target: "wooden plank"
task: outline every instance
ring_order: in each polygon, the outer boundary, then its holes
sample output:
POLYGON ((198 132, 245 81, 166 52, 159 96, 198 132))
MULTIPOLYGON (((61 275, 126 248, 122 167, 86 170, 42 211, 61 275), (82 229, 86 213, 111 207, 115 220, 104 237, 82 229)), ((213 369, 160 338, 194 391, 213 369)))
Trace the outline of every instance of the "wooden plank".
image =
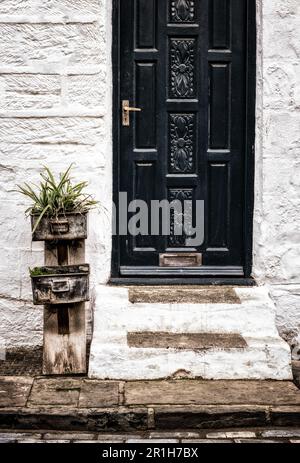
POLYGON ((43 363, 43 374, 49 375, 54 374, 77 374, 86 373, 86 343, 85 320, 85 302, 68 307, 69 323, 69 334, 59 334, 60 329, 58 323, 57 309, 53 306, 45 306, 44 313, 44 340, 43 363))
POLYGON ((240 334, 232 333, 180 333, 158 332, 129 332, 127 335, 127 340, 129 347, 142 348, 153 348, 191 350, 203 350, 215 348, 227 349, 246 348, 247 344, 244 338, 240 334))
MULTIPOLYGON (((44 339, 43 362, 43 374, 51 375, 56 374, 82 374, 86 373, 86 335, 85 302, 65 306, 63 314, 60 306, 44 306, 44 339)), ((83 239, 78 241, 62 242, 58 244, 51 242, 45 242, 45 264, 49 266, 58 265, 68 265, 83 264, 85 256, 85 243, 83 239)))
POLYGON ((139 381, 125 383, 125 403, 129 405, 138 404, 159 404, 163 405, 167 404, 186 405, 233 405, 244 404, 267 405, 300 405, 300 392, 296 386, 291 382, 287 381, 255 381, 251 380, 247 381, 238 380, 214 381, 190 380, 177 380, 172 381, 139 381))
POLYGON ((235 304, 241 304, 240 300, 235 291, 234 288, 224 286, 215 288, 213 287, 181 286, 177 287, 167 286, 151 286, 135 287, 129 287, 129 299, 131 303, 182 303, 205 304, 214 304, 218 303, 235 304))
POLYGON ((25 406, 32 386, 33 378, 27 377, 19 377, 11 376, 9 377, 0 377, 0 407, 23 407, 25 406))

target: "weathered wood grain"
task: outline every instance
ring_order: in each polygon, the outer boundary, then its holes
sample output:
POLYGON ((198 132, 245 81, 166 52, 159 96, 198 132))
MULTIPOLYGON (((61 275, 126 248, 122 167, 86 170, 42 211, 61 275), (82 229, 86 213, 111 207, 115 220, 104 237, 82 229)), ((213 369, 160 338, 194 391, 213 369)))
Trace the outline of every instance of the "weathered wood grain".
MULTIPOLYGON (((85 302, 65 306, 63 314, 58 312, 63 308, 61 306, 49 305, 44 307, 44 339, 43 362, 43 373, 50 375, 57 374, 61 375, 66 374, 82 374, 86 373, 86 333, 85 302)), ((50 266, 55 265, 78 265, 84 263, 85 255, 85 241, 73 241, 61 243, 58 247, 56 242, 45 242, 45 264, 50 266), (67 248, 67 253, 62 247, 63 243, 67 248)))

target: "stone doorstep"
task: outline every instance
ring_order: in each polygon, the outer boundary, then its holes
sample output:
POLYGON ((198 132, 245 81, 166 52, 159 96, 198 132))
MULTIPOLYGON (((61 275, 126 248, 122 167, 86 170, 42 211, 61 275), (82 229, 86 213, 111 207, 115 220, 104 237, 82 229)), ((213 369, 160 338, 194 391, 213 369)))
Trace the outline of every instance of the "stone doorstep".
POLYGON ((119 405, 119 383, 112 381, 108 382, 104 381, 70 378, 63 378, 40 378, 35 380, 29 396, 27 405, 28 407, 59 406, 86 408, 96 408, 116 406, 119 405))
POLYGON ((185 380, 145 381, 133 381, 125 382, 125 404, 130 405, 146 404, 161 405, 171 404, 178 405, 182 404, 187 405, 247 405, 251 404, 256 405, 266 405, 289 406, 296 405, 300 406, 300 392, 296 386, 291 382, 287 381, 264 381, 222 380, 216 381, 202 380, 185 380))
POLYGON ((128 286, 128 294, 129 302, 134 303, 151 303, 174 304, 181 303, 204 304, 220 304, 224 303, 229 304, 240 304, 241 302, 233 287, 219 286, 215 287, 207 286, 185 286, 183 285, 179 287, 169 286, 145 286, 141 287, 133 286, 128 286))
POLYGON ((96 409, 114 407, 121 405, 132 406, 153 406, 204 405, 219 406, 255 405, 285 407, 300 406, 300 393, 296 385, 289 381, 221 380, 217 381, 186 379, 181 380, 129 381, 117 381, 93 380, 85 378, 66 377, 54 378, 0 377, 0 408, 11 408, 20 407, 35 408, 64 407, 69 408, 96 409))
POLYGON ((0 409, 0 429, 21 430, 29 430, 41 433, 42 429, 49 432, 62 431, 71 431, 92 433, 99 432, 145 432, 150 430, 154 431, 189 430, 197 430, 208 429, 215 430, 227 428, 263 427, 286 426, 300 428, 300 407, 295 407, 288 413, 284 410, 270 407, 238 406, 221 406, 217 407, 205 406, 170 407, 154 408, 154 419, 149 421, 149 409, 145 407, 134 408, 130 407, 123 407, 100 409, 83 409, 57 408, 53 407, 36 409, 28 408, 0 409))
MULTIPOLYGON (((153 380, 176 377, 183 374, 189 378, 218 379, 261 379, 288 380, 292 379, 290 348, 279 335, 275 325, 275 306, 268 293, 267 288, 228 288, 235 292, 240 302, 236 304, 212 301, 203 303, 171 303, 167 298, 168 288, 137 288, 97 287, 94 330, 89 366, 89 376, 96 379, 143 380, 153 380), (128 300, 130 291, 134 292, 136 301, 138 292, 149 291, 166 296, 163 302, 145 302, 132 303, 128 300), (262 318, 257 321, 260 313, 262 318), (158 326, 160 331, 156 332, 158 326)), ((209 288, 215 292, 219 288, 209 288)), ((175 288, 179 291, 185 289, 175 288)))
POLYGON ((192 429, 261 426, 300 426, 300 392, 293 383, 286 381, 218 381, 186 380, 117 382, 119 381, 104 381, 70 377, 56 378, 0 377, 0 428, 39 430, 43 429, 54 430, 95 432, 103 431, 124 432, 153 430, 192 429))

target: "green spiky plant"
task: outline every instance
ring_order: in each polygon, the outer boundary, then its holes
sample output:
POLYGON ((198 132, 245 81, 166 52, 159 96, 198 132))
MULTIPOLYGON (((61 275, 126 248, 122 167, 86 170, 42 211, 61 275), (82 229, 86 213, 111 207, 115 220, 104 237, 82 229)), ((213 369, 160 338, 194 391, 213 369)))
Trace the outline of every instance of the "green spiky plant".
POLYGON ((43 217, 55 217, 68 213, 86 213, 98 204, 91 195, 82 191, 88 186, 88 182, 73 183, 70 174, 72 163, 65 172, 59 174, 59 180, 55 179, 54 175, 48 167, 45 167, 43 172, 40 175, 42 179, 39 185, 25 183, 23 186, 18 185, 18 191, 26 197, 31 199, 33 203, 26 211, 26 215, 37 215, 38 218, 32 231, 34 233, 40 222, 43 217))

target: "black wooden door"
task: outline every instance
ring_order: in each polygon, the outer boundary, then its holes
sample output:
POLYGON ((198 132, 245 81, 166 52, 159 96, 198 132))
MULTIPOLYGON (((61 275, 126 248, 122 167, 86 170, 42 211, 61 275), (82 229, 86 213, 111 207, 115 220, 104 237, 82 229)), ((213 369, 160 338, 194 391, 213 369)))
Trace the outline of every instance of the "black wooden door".
POLYGON ((172 235, 172 215, 171 220, 171 236, 132 235, 120 236, 114 244, 114 258, 121 276, 158 276, 245 275, 245 237, 251 230, 245 230, 246 216, 249 212, 246 195, 247 119, 247 74, 248 0, 120 0, 115 2, 115 45, 114 62, 115 94, 114 131, 116 147, 115 170, 115 202, 118 192, 127 192, 129 201, 139 199, 148 203, 152 200, 204 200, 205 228, 204 243, 195 247, 186 247, 186 237, 172 235), (122 101, 128 101, 130 106, 141 108, 141 112, 131 112, 129 126, 122 123, 122 101), (180 259, 180 253, 201 256, 192 267, 180 259), (170 254, 175 256, 170 266, 165 266, 163 257, 170 254))

